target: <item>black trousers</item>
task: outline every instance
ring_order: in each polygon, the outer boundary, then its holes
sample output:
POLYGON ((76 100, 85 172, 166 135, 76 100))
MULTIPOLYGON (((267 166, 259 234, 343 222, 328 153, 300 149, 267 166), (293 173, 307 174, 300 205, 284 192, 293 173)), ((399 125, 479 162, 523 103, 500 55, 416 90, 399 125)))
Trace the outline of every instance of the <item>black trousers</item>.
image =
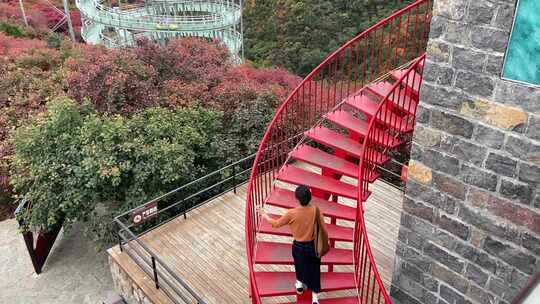
POLYGON ((307 286, 312 292, 319 293, 321 290, 320 278, 321 274, 320 268, 321 260, 316 255, 314 241, 306 242, 301 242, 293 241, 292 252, 294 261, 296 276, 296 278, 307 286))

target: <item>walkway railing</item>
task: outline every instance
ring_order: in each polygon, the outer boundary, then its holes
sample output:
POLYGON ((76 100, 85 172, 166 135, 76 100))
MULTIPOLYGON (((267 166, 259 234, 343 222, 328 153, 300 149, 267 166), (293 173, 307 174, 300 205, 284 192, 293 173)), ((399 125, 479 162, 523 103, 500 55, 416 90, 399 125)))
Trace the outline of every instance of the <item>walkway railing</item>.
MULTIPOLYGON (((254 264, 253 257, 257 240, 257 231, 262 217, 259 213, 272 189, 277 172, 287 161, 288 154, 302 138, 291 138, 290 134, 301 134, 319 123, 324 115, 341 103, 345 98, 354 94, 371 82, 384 77, 391 71, 408 63, 422 55, 425 51, 431 13, 431 0, 420 0, 384 19, 352 39, 329 56, 307 76, 282 104, 265 132, 255 159, 248 186, 245 223, 246 229, 246 248, 250 278, 250 292, 254 303, 261 303, 254 275, 254 264)), ((358 242, 367 240, 367 238, 357 238, 355 244, 356 256, 363 247, 358 242)), ((381 284, 382 300, 389 302, 386 292, 381 284)), ((369 272, 370 277, 378 275, 375 267, 370 267, 369 272)), ((356 226, 364 224, 357 220, 356 226)), ((381 302, 374 299, 372 303, 381 302)))
POLYGON ((158 197, 142 205, 127 211, 116 217, 114 221, 118 228, 117 234, 119 247, 124 252, 141 268, 154 283, 156 288, 164 292, 176 304, 192 303, 205 304, 203 298, 199 295, 181 278, 168 266, 166 261, 159 257, 159 254, 147 246, 142 238, 144 234, 161 226, 180 216, 186 217, 190 211, 203 205, 219 195, 231 190, 235 192, 238 186, 246 182, 255 156, 254 154, 215 171, 158 197))
MULTIPOLYGON (((363 155, 360 161, 358 176, 358 196, 362 197, 368 193, 370 175, 377 169, 376 155, 382 151, 376 151, 377 147, 390 146, 391 136, 382 137, 382 132, 377 131, 377 124, 384 121, 389 128, 389 132, 393 130, 402 130, 404 121, 399 118, 392 112, 397 108, 408 113, 413 120, 408 122, 414 125, 416 116, 416 106, 419 101, 418 92, 413 92, 406 84, 412 84, 419 89, 422 83, 423 65, 425 58, 425 54, 414 61, 397 82, 393 85, 392 89, 380 104, 376 113, 369 121, 368 134, 363 143, 363 155)), ((358 201, 355 227, 354 244, 354 255, 355 275, 360 303, 392 303, 381 280, 370 246, 365 224, 364 209, 362 202, 358 201)), ((396 131, 396 136, 400 133, 396 131)))

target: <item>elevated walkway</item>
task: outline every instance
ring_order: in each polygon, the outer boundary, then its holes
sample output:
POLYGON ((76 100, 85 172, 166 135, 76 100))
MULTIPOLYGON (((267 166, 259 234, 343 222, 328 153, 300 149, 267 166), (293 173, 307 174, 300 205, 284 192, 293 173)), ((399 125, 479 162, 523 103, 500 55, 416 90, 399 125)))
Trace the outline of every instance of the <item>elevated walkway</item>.
POLYGON ((102 0, 76 0, 76 4, 82 15, 83 25, 81 35, 86 42, 92 44, 104 44, 108 47, 130 46, 134 44, 137 39, 143 37, 159 41, 164 41, 175 37, 194 36, 221 40, 233 54, 237 56, 241 53, 242 44, 241 25, 242 11, 241 2, 233 0, 150 0, 141 5, 121 7, 111 7, 104 4, 102 0))
MULTIPOLYGON (((238 187, 236 195, 232 190, 187 214, 187 219, 179 217, 141 236, 140 240, 153 251, 159 253, 159 258, 165 263, 208 304, 239 303, 251 303, 248 293, 248 270, 244 242, 244 214, 246 191, 246 185, 238 187)), ((386 287, 390 286, 401 211, 403 192, 381 181, 376 181, 371 188, 372 194, 366 203, 367 230, 370 234, 373 253, 377 256, 382 279, 386 287)), ((119 247, 115 246, 109 250, 111 264, 124 270, 133 282, 143 291, 145 296, 153 303, 173 303, 160 289, 156 289, 151 278, 143 272, 125 252, 120 252, 119 247)), ((285 265, 257 265, 257 271, 292 271, 292 267, 285 260, 285 265)), ((284 303, 294 301, 295 297, 276 297, 269 299, 265 299, 265 303, 284 303)), ((317 168, 298 161, 295 165, 318 173, 317 168)), ((269 236, 262 237, 269 242, 283 242, 283 237, 269 236)), ((333 271, 340 272, 350 271, 350 266, 335 265, 333 271)), ((285 209, 269 206, 268 211, 277 214, 283 213, 285 209)), ((350 249, 351 243, 338 242, 336 247, 343 249, 350 249)), ((332 296, 350 296, 350 290, 339 293, 333 292, 332 296)), ((356 201, 340 198, 340 202, 353 206, 356 201)), ((342 178, 344 182, 355 183, 354 179, 342 178)), ((130 243, 124 245, 124 249, 129 250, 130 243)), ((340 224, 350 222, 338 220, 340 224)), ((328 266, 323 266, 322 271, 328 266)))

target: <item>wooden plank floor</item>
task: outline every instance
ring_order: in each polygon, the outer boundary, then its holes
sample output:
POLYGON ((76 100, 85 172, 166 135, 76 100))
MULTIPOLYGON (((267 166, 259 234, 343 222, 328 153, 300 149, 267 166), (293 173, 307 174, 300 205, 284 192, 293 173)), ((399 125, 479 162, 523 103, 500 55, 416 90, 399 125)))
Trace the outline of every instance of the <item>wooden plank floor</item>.
MULTIPOLYGON (((244 214, 246 191, 246 185, 238 188, 237 194, 229 192, 188 214, 187 220, 180 217, 155 230, 146 234, 142 239, 164 261, 209 304, 236 303, 251 303, 248 296, 248 271, 244 247, 244 214)), ((366 212, 366 223, 373 252, 383 280, 387 287, 391 281, 395 249, 402 205, 402 192, 383 182, 378 181, 369 187, 373 194, 365 204, 366 212)), ((291 266, 263 266, 258 265, 257 269, 293 270, 291 266)), ((290 299, 283 297, 281 299, 265 300, 265 303, 281 303, 290 299)), ((337 271, 347 270, 347 267, 336 267, 337 271)), ((346 248, 350 244, 340 244, 337 246, 346 248)), ((271 213, 280 210, 268 208, 271 213)), ((341 203, 353 204, 345 200, 341 203)), ((352 179, 345 181, 354 183, 352 179)), ((314 171, 318 171, 314 168, 310 167, 314 171)))

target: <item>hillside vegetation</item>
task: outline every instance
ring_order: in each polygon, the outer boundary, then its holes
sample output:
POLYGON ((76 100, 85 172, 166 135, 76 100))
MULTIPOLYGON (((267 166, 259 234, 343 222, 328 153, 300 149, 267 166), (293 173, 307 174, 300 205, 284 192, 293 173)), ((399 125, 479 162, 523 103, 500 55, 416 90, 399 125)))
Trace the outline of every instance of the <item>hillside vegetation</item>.
POLYGON ((309 0, 248 0, 244 11, 245 25, 245 39, 246 57, 260 65, 267 66, 283 66, 297 75, 305 76, 331 52, 353 37, 381 19, 412 2, 408 0, 335 0, 331 1, 309 0))

